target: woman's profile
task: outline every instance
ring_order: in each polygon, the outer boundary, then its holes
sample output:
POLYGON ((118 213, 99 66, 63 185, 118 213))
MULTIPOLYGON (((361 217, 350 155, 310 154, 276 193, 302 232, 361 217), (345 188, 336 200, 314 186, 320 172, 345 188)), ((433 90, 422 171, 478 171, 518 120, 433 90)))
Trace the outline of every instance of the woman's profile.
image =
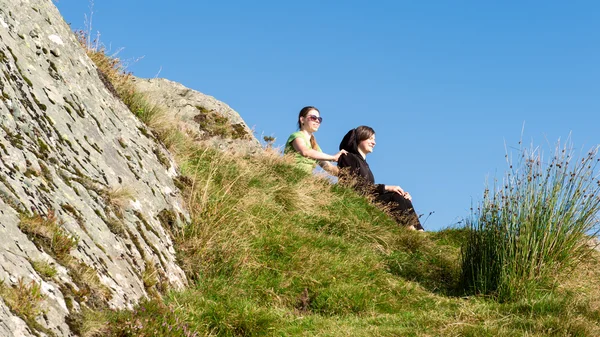
POLYGON ((390 208, 393 216, 399 225, 407 226, 409 229, 424 230, 421 224, 412 204, 412 199, 409 193, 404 191, 400 186, 379 184, 375 184, 375 180, 373 175, 366 160, 366 155, 372 152, 376 143, 375 140, 375 132, 371 127, 365 126, 360 126, 349 131, 344 137, 339 146, 340 150, 346 150, 347 154, 341 155, 337 163, 340 170, 340 182, 345 183, 350 185, 360 192, 366 194, 371 194, 376 200, 381 202, 390 208))
POLYGON ((300 110, 298 117, 298 131, 291 134, 286 142, 284 150, 284 154, 293 154, 297 166, 310 173, 315 168, 317 163, 325 170, 333 175, 338 175, 338 168, 329 161, 337 161, 341 154, 346 153, 343 149, 334 155, 330 155, 323 152, 317 143, 314 134, 319 128, 323 120, 318 109, 312 106, 306 106, 300 110))

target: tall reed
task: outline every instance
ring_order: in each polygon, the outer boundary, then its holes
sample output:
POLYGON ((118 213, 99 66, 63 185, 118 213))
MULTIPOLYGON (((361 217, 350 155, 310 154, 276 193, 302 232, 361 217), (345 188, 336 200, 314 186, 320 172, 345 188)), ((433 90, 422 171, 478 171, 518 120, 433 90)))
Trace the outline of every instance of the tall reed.
POLYGON ((586 236, 598 234, 597 215, 600 208, 600 183, 596 169, 598 161, 598 146, 583 155, 575 158, 571 144, 567 141, 566 145, 557 144, 554 154, 548 163, 544 160, 542 149, 533 146, 522 149, 516 166, 507 158, 509 169, 500 186, 497 182, 491 189, 486 188, 483 199, 467 222, 470 235, 462 250, 462 265, 461 286, 466 291, 497 296, 500 301, 511 300, 550 285, 553 275, 577 264, 582 256, 587 253, 586 236))

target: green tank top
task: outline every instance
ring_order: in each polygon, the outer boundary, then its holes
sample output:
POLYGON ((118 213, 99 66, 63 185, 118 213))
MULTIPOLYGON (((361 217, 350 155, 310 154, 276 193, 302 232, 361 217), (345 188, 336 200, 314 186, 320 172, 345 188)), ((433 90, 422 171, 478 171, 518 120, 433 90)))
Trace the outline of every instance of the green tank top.
MULTIPOLYGON (((309 140, 302 131, 297 131, 290 135, 286 143, 284 150, 284 154, 294 154, 295 161, 297 166, 302 169, 310 173, 311 173, 316 166, 317 160, 305 157, 295 150, 292 143, 295 139, 299 137, 304 140, 305 146, 312 149, 310 142, 310 138, 309 140)), ((316 151, 322 152, 321 148, 317 145, 316 151)))

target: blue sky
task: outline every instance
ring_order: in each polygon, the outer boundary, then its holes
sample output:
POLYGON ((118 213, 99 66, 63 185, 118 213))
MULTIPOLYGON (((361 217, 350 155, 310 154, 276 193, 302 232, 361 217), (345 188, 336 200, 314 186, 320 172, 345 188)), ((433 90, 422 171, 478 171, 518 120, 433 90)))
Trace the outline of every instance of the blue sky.
MULTIPOLYGON (((275 146, 283 145, 289 134, 295 131, 298 111, 305 105, 318 106, 325 121, 315 136, 325 152, 333 154, 346 131, 361 124, 373 127, 377 134, 377 146, 367 159, 378 183, 399 185, 411 193, 417 213, 436 212, 424 223, 427 230, 437 230, 453 225, 468 215, 470 206, 481 198, 487 180, 502 176, 506 168, 505 145, 514 149, 522 137, 526 144, 533 143, 551 150, 558 139, 570 136, 576 148, 587 150, 600 142, 600 2, 594 1, 303 1, 182 1, 170 2, 96 0, 93 6, 92 33, 99 32, 101 43, 129 64, 128 69, 141 78, 163 77, 183 84, 225 102, 238 112, 261 140, 263 135, 276 137, 275 146)), ((90 17, 90 3, 83 0, 61 0, 54 2, 73 29, 84 29, 85 16, 90 17)))

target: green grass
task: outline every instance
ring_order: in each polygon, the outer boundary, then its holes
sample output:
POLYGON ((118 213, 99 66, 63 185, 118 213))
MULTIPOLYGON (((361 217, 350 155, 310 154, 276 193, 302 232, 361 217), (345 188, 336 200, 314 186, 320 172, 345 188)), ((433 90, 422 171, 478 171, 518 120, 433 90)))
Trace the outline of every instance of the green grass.
MULTIPOLYGON (((497 297, 484 294, 466 296, 461 278, 461 248, 473 238, 474 228, 450 228, 437 232, 420 233, 403 230, 381 210, 351 190, 299 171, 286 159, 271 151, 252 157, 239 157, 200 147, 172 128, 174 124, 153 122, 158 114, 151 114, 149 119, 154 132, 173 152, 183 175, 179 180, 192 221, 185 228, 171 228, 180 264, 191 282, 187 288, 143 301, 132 311, 84 310, 76 321, 81 336, 453 336, 600 336, 600 268, 598 254, 582 255, 579 262, 548 276, 553 286, 539 289, 509 301, 497 302, 497 297)), ((108 61, 103 63, 118 75, 119 65, 108 61)), ((119 81, 113 81, 117 92, 135 93, 121 90, 119 81)), ((156 280, 148 278, 151 288, 156 280)))
POLYGON ((55 266, 45 261, 32 261, 32 266, 37 273, 42 277, 46 279, 52 279, 57 273, 55 266))

